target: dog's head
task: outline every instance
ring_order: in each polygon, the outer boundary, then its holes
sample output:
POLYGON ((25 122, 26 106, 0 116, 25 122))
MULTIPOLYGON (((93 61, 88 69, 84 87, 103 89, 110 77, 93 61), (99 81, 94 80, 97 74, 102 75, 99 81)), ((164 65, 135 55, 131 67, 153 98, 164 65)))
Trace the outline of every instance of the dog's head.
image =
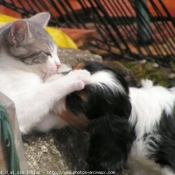
POLYGON ((100 63, 91 61, 77 65, 74 69, 85 69, 91 73, 91 83, 85 86, 83 90, 74 92, 70 94, 66 97, 65 102, 66 110, 62 112, 61 117, 68 121, 71 124, 90 133, 90 145, 89 156, 88 160, 91 170, 107 170, 119 172, 126 166, 127 156, 130 150, 132 139, 131 132, 131 128, 128 122, 131 110, 131 105, 129 97, 129 91, 127 83, 125 79, 121 76, 119 72, 112 69, 100 63))

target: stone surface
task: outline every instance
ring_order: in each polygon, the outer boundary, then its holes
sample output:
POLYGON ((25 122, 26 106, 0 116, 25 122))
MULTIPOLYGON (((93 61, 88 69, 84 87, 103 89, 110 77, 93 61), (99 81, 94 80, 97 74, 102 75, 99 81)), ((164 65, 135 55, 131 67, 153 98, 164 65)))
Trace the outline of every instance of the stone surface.
POLYGON ((68 66, 73 67, 77 64, 84 61, 97 61, 101 62, 102 61, 102 57, 98 55, 90 53, 90 51, 86 50, 85 51, 81 50, 70 49, 58 48, 58 55, 62 63, 64 63, 68 66))
POLYGON ((54 172, 60 173, 61 171, 63 175, 63 173, 77 171, 83 171, 88 170, 88 166, 86 162, 86 160, 88 149, 88 142, 89 138, 88 134, 85 133, 81 131, 68 126, 68 127, 58 130, 54 130, 48 133, 33 133, 29 135, 25 136, 23 136, 24 146, 25 152, 29 167, 29 171, 33 173, 35 170, 35 174, 51 174, 54 172))

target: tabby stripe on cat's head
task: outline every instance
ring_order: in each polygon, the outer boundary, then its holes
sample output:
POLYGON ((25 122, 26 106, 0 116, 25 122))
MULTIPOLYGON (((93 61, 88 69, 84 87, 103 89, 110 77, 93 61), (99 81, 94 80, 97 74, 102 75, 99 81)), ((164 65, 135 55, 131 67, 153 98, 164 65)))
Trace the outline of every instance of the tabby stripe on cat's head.
POLYGON ((25 62, 23 63, 30 65, 44 63, 47 61, 48 57, 49 54, 43 52, 44 51, 38 51, 40 52, 36 52, 29 55, 20 55, 17 57, 23 61, 21 62, 25 62), (43 53, 43 55, 41 54, 43 53))

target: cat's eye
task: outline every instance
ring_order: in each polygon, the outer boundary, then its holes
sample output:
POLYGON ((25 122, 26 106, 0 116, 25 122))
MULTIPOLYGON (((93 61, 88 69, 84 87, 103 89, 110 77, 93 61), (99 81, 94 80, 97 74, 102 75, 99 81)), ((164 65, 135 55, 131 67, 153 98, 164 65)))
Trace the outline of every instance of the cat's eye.
POLYGON ((43 52, 46 54, 44 55, 50 56, 52 55, 48 52, 43 52))

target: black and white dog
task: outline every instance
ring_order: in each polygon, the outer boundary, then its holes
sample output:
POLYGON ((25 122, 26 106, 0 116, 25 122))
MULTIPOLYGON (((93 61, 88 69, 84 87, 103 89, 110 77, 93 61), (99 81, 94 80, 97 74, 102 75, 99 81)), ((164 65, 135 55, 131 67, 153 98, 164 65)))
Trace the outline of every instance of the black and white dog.
POLYGON ((125 79, 116 71, 97 62, 88 62, 79 65, 74 69, 87 69, 91 74, 91 83, 85 86, 83 90, 74 92, 67 96, 65 100, 65 111, 60 114, 61 117, 65 119, 71 124, 84 130, 90 133, 90 144, 88 162, 91 170, 102 171, 114 171, 119 174, 129 165, 131 175, 175 175, 175 105, 175 90, 153 85, 152 81, 143 79, 141 88, 131 87, 129 88, 125 79))

